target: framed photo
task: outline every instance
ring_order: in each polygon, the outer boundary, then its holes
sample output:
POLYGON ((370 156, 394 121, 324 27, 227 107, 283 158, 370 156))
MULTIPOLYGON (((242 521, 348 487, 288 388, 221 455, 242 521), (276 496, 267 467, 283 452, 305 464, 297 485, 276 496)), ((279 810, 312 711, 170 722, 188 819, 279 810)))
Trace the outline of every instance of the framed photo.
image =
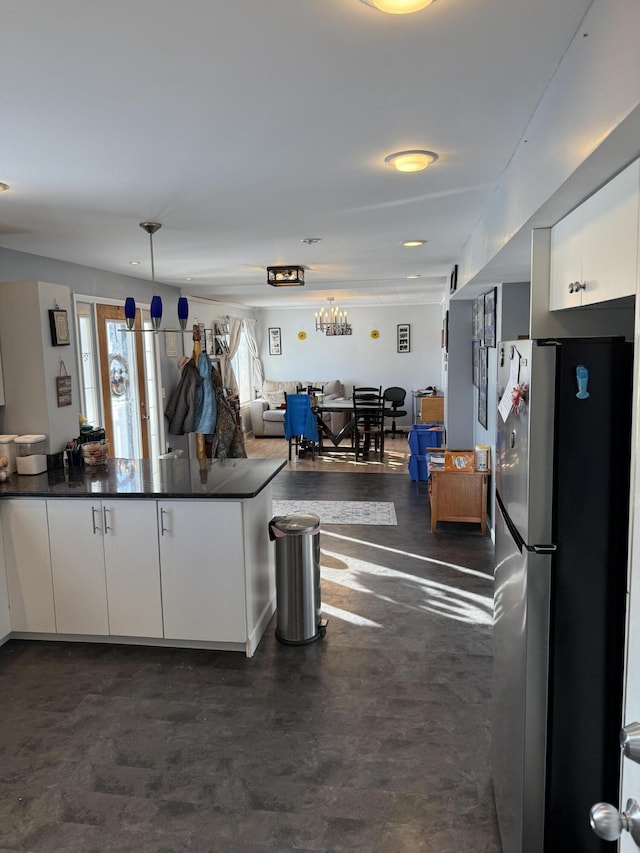
POLYGON ((410 324, 397 324, 397 353, 406 353, 410 352, 410 324))
POLYGON ((479 379, 478 402, 478 421, 486 430, 488 425, 488 402, 487 398, 488 380, 488 355, 486 347, 479 347, 479 379))
POLYGON ((454 294, 457 288, 458 270, 458 266, 456 263, 452 268, 449 279, 450 289, 450 294, 454 294))
POLYGON ((480 386, 480 342, 476 340, 472 340, 472 374, 474 387, 479 388, 480 386))
POLYGON ((281 327, 271 327, 268 329, 269 341, 269 355, 281 355, 281 327))
POLYGON ((472 333, 473 340, 481 342, 483 340, 484 330, 484 295, 481 295, 474 300, 472 311, 472 333))
POLYGON ((66 310, 56 309, 48 311, 50 325, 52 346, 57 346, 70 345, 70 341, 69 328, 66 310))
POLYGON ((495 329, 496 311, 496 288, 493 288, 492 290, 484 294, 484 324, 483 341, 485 347, 496 347, 496 333, 495 329))

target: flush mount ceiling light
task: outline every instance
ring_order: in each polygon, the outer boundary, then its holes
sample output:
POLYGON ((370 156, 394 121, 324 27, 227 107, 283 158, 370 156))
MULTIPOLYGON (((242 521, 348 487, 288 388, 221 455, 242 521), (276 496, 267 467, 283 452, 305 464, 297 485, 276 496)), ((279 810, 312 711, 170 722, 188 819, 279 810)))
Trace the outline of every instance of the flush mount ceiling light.
POLYGON ((393 14, 407 14, 419 11, 431 4, 435 0, 360 0, 365 4, 386 13, 393 14))
POLYGON ((300 266, 273 266, 267 268, 267 284, 274 286, 304 286, 304 269, 300 266))
POLYGON ((1 182, 0 183, 0 193, 9 189, 9 185, 5 183, 1 182))
POLYGON ((407 240, 409 241, 404 241, 402 245, 405 247, 416 247, 424 245, 427 242, 424 240, 407 240))
POLYGON ((438 155, 434 152, 426 150, 407 150, 388 155, 385 159, 385 163, 402 172, 412 172, 424 170, 438 159, 438 155))

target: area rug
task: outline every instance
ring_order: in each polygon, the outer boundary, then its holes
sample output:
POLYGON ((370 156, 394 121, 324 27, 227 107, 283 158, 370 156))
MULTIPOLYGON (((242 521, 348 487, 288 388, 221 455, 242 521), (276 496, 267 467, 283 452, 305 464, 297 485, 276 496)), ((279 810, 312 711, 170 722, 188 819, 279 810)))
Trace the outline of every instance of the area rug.
POLYGON ((318 515, 321 523, 330 524, 387 525, 397 525, 394 502, 340 501, 291 501, 273 500, 273 514, 279 516, 300 513, 312 513, 318 515))

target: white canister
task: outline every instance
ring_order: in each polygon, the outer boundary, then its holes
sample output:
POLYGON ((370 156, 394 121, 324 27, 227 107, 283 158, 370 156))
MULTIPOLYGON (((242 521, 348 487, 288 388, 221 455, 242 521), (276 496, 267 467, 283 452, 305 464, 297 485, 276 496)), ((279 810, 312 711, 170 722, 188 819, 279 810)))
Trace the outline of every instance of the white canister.
POLYGON ((34 475, 46 472, 47 468, 47 456, 48 448, 46 435, 30 435, 17 436, 14 440, 16 451, 16 466, 18 474, 34 475))
POLYGON ((5 457, 9 460, 8 467, 4 469, 8 475, 16 472, 16 457, 15 438, 19 437, 16 435, 7 434, 5 435, 0 435, 0 457, 5 457))

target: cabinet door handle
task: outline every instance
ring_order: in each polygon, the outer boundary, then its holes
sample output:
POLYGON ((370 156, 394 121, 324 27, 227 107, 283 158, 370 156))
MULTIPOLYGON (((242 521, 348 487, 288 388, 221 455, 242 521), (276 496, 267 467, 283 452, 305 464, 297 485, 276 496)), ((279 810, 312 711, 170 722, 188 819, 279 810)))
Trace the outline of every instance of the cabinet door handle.
POLYGON ((105 535, 110 531, 112 531, 112 529, 108 522, 108 516, 107 514, 111 512, 107 507, 103 507, 104 530, 105 535))
POLYGON ((164 527, 164 517, 166 513, 166 512, 161 506, 160 511, 160 518, 161 522, 160 526, 161 530, 160 531, 162 536, 169 532, 169 529, 164 527))
POLYGON ((93 534, 102 533, 101 529, 96 523, 96 512, 99 513, 99 509, 94 506, 91 507, 92 513, 92 518, 93 534))

